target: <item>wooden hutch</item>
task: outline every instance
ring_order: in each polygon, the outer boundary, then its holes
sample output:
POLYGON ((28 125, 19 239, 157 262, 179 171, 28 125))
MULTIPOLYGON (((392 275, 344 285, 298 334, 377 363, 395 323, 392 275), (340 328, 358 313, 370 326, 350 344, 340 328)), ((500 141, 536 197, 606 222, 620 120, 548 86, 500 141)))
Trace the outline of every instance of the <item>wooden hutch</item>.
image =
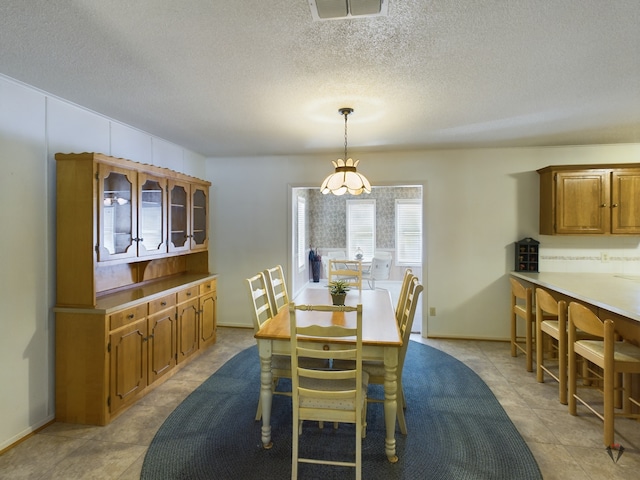
POLYGON ((95 153, 60 154, 56 156, 57 174, 57 207, 56 378, 56 419, 61 422, 105 425, 216 341, 216 276, 208 272, 208 239, 209 182, 167 169, 95 153))

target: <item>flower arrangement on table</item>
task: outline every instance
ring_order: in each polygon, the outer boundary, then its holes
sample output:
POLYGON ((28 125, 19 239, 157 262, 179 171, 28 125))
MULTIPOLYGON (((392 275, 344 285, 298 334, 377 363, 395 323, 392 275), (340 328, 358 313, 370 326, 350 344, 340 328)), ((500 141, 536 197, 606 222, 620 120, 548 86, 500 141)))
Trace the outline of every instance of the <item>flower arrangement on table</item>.
POLYGON ((348 282, 344 280, 335 280, 328 284, 330 294, 331 294, 334 305, 344 305, 347 292, 350 290, 350 286, 348 282))

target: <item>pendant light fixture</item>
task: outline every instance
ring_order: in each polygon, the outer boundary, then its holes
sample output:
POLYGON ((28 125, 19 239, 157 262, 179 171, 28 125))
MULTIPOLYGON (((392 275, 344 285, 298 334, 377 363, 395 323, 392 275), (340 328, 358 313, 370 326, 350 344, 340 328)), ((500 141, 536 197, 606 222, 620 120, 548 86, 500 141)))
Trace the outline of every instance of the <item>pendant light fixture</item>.
POLYGON ((347 116, 355 111, 351 108, 345 107, 339 109, 339 113, 344 116, 345 127, 344 134, 344 159, 340 159, 332 162, 335 168, 335 172, 329 175, 323 182, 320 188, 323 194, 333 193, 335 195, 342 195, 348 192, 349 194, 358 195, 364 192, 371 193, 371 185, 365 176, 357 172, 356 168, 360 160, 353 161, 353 159, 347 157, 347 116))

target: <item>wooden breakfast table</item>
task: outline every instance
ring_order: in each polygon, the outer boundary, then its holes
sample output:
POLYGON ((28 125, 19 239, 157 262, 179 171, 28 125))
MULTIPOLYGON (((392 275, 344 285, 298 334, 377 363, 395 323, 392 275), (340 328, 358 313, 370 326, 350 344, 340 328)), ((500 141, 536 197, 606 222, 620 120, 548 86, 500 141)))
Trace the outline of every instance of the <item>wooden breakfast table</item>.
MULTIPOLYGON (((397 377, 398 355, 402 342, 390 294, 387 290, 351 290, 347 295, 345 305, 363 304, 363 359, 382 361, 385 367, 384 397, 384 413, 386 433, 385 444, 385 452, 390 462, 394 463, 398 461, 396 450, 395 429, 397 407, 397 377)), ((263 324, 255 335, 258 345, 261 367, 262 432, 262 440, 264 448, 271 448, 271 427, 270 423, 272 400, 272 382, 271 359, 273 354, 290 355, 290 323, 288 307, 283 307, 278 314, 263 324)), ((332 304, 328 288, 309 287, 300 292, 294 299, 295 304, 320 305, 332 304)), ((295 314, 299 324, 326 324, 326 316, 318 316, 316 311, 300 311, 295 314)), ((341 313, 333 315, 332 322, 338 324, 355 325, 356 313, 341 313)), ((323 342, 317 344, 319 349, 339 349, 341 344, 323 342)))

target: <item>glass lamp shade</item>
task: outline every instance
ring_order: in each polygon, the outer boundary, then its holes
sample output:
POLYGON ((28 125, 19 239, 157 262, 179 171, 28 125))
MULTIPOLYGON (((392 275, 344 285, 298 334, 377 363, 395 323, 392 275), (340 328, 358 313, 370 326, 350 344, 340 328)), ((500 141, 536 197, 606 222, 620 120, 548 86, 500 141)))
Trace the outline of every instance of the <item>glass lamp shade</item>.
POLYGON ((335 195, 342 195, 348 192, 352 195, 358 195, 364 192, 371 193, 371 186, 366 177, 355 170, 360 160, 353 161, 350 157, 346 162, 342 158, 332 162, 335 168, 335 172, 326 177, 320 188, 323 194, 333 193, 335 195))

